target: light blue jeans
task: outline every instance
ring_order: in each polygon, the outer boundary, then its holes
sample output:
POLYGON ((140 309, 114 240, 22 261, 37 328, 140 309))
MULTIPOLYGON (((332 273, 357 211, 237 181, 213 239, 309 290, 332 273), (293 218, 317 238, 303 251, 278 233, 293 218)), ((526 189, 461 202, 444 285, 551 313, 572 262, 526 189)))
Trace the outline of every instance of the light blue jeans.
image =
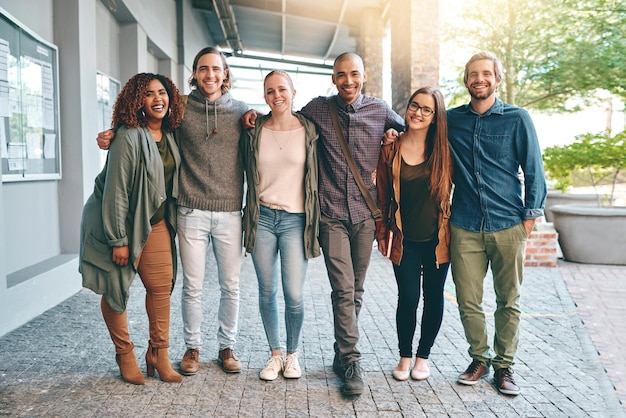
POLYGON ((178 206, 178 228, 179 247, 183 273, 182 306, 182 315, 184 327, 184 337, 187 348, 200 348, 202 344, 201 328, 202 314, 202 293, 205 276, 206 259, 209 243, 212 243, 218 270, 218 281, 221 293, 218 312, 218 320, 219 328, 217 334, 219 349, 233 348, 236 341, 239 307, 239 278, 242 259, 242 220, 240 211, 230 212, 214 212, 178 206))
POLYGON ((304 243, 304 237, 305 217, 304 213, 291 213, 281 210, 272 209, 261 205, 256 237, 252 258, 258 279, 259 293, 259 307, 270 350, 281 350, 279 322, 278 294, 279 282, 278 256, 280 252, 280 269, 285 305, 286 349, 288 353, 295 353, 298 349, 304 316, 303 290, 308 262, 305 256, 304 243))

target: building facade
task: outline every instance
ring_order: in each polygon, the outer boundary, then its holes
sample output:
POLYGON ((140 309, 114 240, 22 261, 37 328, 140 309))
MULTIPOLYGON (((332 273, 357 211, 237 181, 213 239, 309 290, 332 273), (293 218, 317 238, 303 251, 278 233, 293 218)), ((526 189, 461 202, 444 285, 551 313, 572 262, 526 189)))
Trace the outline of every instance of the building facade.
MULTIPOLYGON (((193 11, 191 0, 174 1, 170 0, 106 0, 0 0, 0 7, 6 36, 0 35, 0 48, 4 46, 5 73, 4 82, 12 86, 13 69, 14 51, 20 42, 23 51, 26 42, 10 39, 11 31, 18 31, 34 44, 34 51, 56 51, 58 59, 50 68, 43 62, 44 103, 47 94, 57 99, 52 113, 57 121, 53 136, 43 135, 56 141, 57 149, 51 148, 60 165, 52 176, 20 175, 20 164, 13 154, 20 144, 11 142, 11 130, 3 121, 3 169, 0 173, 0 313, 0 335, 7 333, 81 290, 81 278, 78 272, 79 228, 83 204, 92 192, 94 179, 100 170, 102 155, 95 141, 98 132, 108 127, 112 106, 121 85, 137 72, 157 72, 170 76, 183 91, 187 85, 194 54, 204 46, 213 44, 205 24, 193 11)), ((22 59, 40 62, 29 58, 33 53, 24 53, 22 59)), ((14 114, 12 102, 6 113, 14 114)), ((27 109, 24 114, 34 113, 27 109)), ((0 74, 0 89, 3 81, 0 74)))
MULTIPOLYGON (((20 326, 81 290, 81 278, 78 271, 79 231, 83 204, 92 193, 94 180, 100 169, 104 155, 95 142, 97 133, 109 127, 112 107, 121 86, 137 72, 154 72, 169 76, 183 92, 188 92, 188 81, 194 56, 204 46, 215 45, 205 20, 190 0, 0 0, 0 144, 2 168, 0 178, 0 336, 20 326)), ((392 91, 396 110, 403 113, 410 92, 425 83, 435 83, 438 78, 438 43, 431 43, 429 52, 405 50, 413 39, 422 39, 425 34, 415 29, 392 46, 392 91), (415 65, 426 57, 431 64, 423 68, 415 65)), ((366 9, 363 13, 363 27, 355 51, 363 56, 368 77, 364 93, 381 97, 383 62, 382 43, 387 23, 378 12, 366 9)), ((429 24, 438 29, 438 1, 433 2, 426 8, 417 0, 402 0, 393 7, 392 16, 400 16, 409 9, 411 18, 402 24, 412 28, 417 15, 427 13, 429 24)))

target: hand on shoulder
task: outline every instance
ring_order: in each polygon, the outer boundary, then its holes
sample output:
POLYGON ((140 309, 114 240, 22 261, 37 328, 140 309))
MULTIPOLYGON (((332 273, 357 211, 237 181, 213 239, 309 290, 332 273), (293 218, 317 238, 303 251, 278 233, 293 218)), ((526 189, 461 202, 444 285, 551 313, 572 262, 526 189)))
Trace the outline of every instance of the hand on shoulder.
POLYGON ((110 130, 103 131, 99 133, 96 139, 98 145, 100 149, 104 150, 108 150, 110 146, 110 144, 114 137, 114 133, 113 130, 109 129, 110 130))

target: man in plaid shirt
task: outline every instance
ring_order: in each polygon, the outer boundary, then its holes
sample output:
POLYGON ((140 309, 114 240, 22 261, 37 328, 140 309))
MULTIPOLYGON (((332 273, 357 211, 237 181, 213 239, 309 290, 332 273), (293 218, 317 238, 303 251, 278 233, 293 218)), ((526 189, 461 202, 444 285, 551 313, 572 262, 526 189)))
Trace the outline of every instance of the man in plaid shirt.
POLYGON ((332 290, 331 296, 334 316, 335 340, 335 353, 333 369, 344 381, 343 393, 348 396, 360 395, 364 388, 362 372, 359 362, 361 354, 357 347, 359 338, 358 317, 361 308, 366 273, 370 260, 375 232, 374 220, 350 170, 339 143, 329 108, 329 100, 335 100, 341 128, 364 181, 372 197, 376 202, 376 189, 373 176, 378 163, 382 136, 387 129, 403 130, 405 121, 382 100, 360 94, 366 78, 362 58, 353 53, 344 53, 335 59, 332 80, 338 91, 338 95, 327 97, 317 97, 301 109, 301 113, 316 124, 320 136, 318 157, 319 161, 319 193, 321 213, 319 242, 322 248, 332 290))

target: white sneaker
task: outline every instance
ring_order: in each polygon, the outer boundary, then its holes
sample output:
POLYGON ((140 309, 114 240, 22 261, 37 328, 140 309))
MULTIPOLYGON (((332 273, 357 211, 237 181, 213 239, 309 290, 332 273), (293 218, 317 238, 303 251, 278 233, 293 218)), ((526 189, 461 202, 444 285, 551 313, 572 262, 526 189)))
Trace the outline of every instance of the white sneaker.
POLYGON ((283 368, 283 361, 282 356, 271 356, 262 371, 260 373, 260 379, 268 381, 272 381, 276 379, 283 368))
POLYGON ((284 377, 290 379, 295 379, 300 378, 302 374, 298 359, 298 353, 289 353, 286 357, 284 369, 283 374, 284 377))

